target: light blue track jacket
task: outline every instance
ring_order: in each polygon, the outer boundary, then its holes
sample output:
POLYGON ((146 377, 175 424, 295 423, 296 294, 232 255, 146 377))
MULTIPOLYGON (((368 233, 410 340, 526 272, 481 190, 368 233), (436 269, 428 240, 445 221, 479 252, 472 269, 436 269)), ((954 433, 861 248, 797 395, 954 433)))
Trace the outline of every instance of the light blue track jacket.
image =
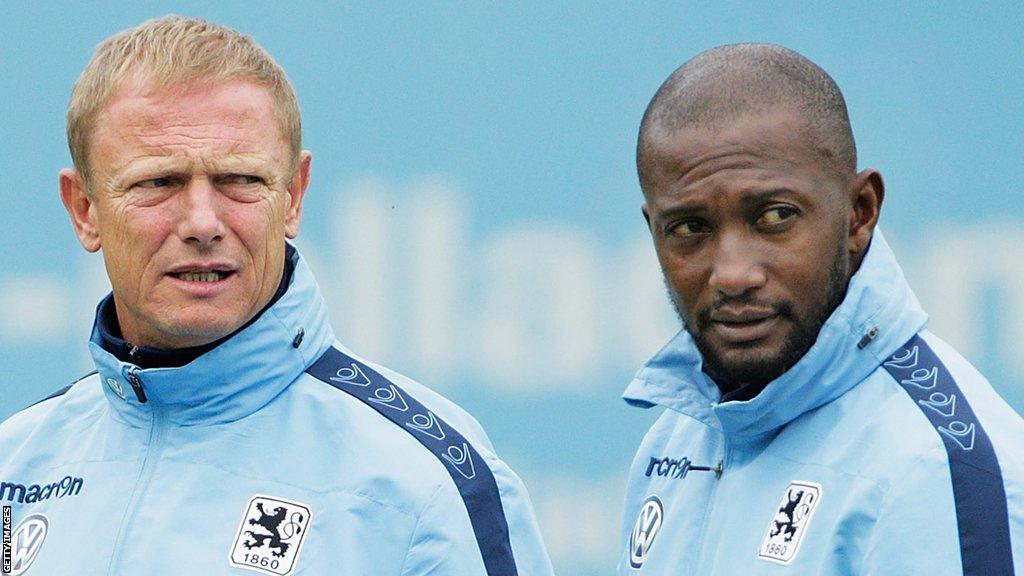
POLYGON ((13 506, 14 569, 27 566, 27 576, 292 574, 313 576, 346 575, 552 575, 525 488, 515 474, 498 458, 479 424, 457 406, 416 382, 357 357, 335 342, 323 300, 307 265, 294 253, 295 270, 287 292, 252 324, 206 354, 180 368, 137 369, 116 359, 94 342, 89 345, 98 370, 61 393, 13 416, 0 426, 0 504, 13 506))
POLYGON ((776 575, 1005 576, 1024 573, 1024 424, 973 367, 944 342, 923 329, 926 317, 880 233, 875 238, 841 305, 830 316, 808 354, 751 400, 720 403, 718 387, 701 371, 701 358, 690 336, 683 330, 639 371, 623 396, 632 405, 666 408, 643 441, 631 467, 620 542, 618 574, 729 576, 776 575))

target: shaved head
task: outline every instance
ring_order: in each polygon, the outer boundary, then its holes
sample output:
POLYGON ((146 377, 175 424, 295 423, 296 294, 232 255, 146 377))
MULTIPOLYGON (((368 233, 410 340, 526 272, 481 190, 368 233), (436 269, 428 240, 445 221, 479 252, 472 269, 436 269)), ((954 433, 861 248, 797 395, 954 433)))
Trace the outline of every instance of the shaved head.
POLYGON ((856 170, 856 150, 845 101, 834 80, 822 69, 802 55, 781 46, 766 44, 737 44, 718 47, 699 54, 674 71, 658 90, 647 107, 640 127, 637 150, 637 163, 641 186, 647 190, 647 173, 657 156, 655 142, 671 137, 683 128, 698 128, 712 131, 742 117, 762 114, 781 109, 791 112, 805 124, 807 138, 811 148, 843 178, 851 178, 856 170))
POLYGON ((699 54, 671 74, 654 96, 641 123, 637 152, 638 170, 644 196, 643 211, 672 302, 702 357, 703 369, 725 394, 739 394, 735 398, 752 398, 767 384, 794 366, 814 344, 824 324, 844 299, 849 282, 865 255, 884 195, 884 186, 877 170, 856 171, 857 157, 845 102, 834 81, 821 68, 791 50, 770 44, 725 45, 699 54))

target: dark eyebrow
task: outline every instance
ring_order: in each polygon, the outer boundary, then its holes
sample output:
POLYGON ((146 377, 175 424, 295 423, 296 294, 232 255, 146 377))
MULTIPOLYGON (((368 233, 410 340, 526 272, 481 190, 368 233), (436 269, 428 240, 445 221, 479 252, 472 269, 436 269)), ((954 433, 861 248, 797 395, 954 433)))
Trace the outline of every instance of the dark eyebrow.
POLYGON ((798 199, 803 198, 801 194, 789 188, 783 187, 778 187, 761 190, 755 189, 744 191, 741 196, 740 201, 746 208, 754 208, 763 204, 772 197, 787 196, 794 199, 798 199))
MULTIPOLYGON (((790 188, 782 186, 762 189, 752 187, 741 192, 739 200, 742 209, 749 212, 757 210, 771 199, 780 199, 784 198, 801 203, 807 203, 806 195, 790 188)), ((685 198, 681 199, 675 198, 668 202, 668 206, 662 210, 656 204, 650 205, 654 212, 659 217, 666 220, 684 217, 704 217, 709 213, 709 209, 705 201, 701 200, 696 201, 685 198)))
POLYGON ((673 205, 663 210, 659 210, 655 206, 655 211, 660 218, 668 220, 674 219, 685 216, 691 216, 698 217, 705 216, 708 212, 706 205, 698 203, 687 202, 673 205))

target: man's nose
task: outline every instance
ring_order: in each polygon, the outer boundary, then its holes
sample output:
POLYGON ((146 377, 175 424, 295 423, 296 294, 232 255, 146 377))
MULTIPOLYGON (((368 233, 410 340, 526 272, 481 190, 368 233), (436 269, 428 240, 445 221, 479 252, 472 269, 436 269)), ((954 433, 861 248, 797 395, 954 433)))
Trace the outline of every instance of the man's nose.
POLYGON ((739 297, 764 286, 767 280, 767 275, 757 244, 737 234, 726 234, 721 237, 715 252, 709 284, 713 289, 727 297, 739 297))
POLYGON ((221 219, 219 209, 219 192, 209 178, 202 176, 194 176, 189 181, 187 186, 181 191, 180 202, 181 217, 179 223, 179 234, 186 243, 205 245, 214 243, 224 238, 224 225, 221 219))

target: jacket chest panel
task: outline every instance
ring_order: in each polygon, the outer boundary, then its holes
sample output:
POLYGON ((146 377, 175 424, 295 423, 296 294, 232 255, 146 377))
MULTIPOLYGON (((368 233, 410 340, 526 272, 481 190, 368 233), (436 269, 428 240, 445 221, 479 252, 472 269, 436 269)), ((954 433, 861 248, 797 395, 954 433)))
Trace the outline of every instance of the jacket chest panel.
POLYGON ((762 453, 745 463, 726 470, 716 497, 716 508, 709 521, 698 573, 719 575, 748 574, 857 574, 863 551, 850 543, 865 541, 876 520, 883 493, 877 482, 814 464, 807 464, 762 453))
POLYGON ((412 514, 358 495, 342 492, 317 492, 278 482, 238 476, 194 463, 162 461, 157 465, 145 491, 137 497, 131 515, 132 485, 112 479, 138 477, 139 462, 96 462, 79 464, 45 474, 52 482, 30 477, 3 490, 12 494, 13 520, 14 527, 31 518, 45 518, 45 531, 25 532, 21 543, 37 547, 29 574, 139 574, 162 575, 193 574, 254 574, 259 573, 230 565, 232 556, 241 563, 266 564, 265 574, 330 573, 342 564, 354 574, 399 574, 416 519, 412 514), (376 543, 372 553, 368 552, 367 541, 376 543))
POLYGON ((34 471, 13 467, 3 469, 0 484, 0 504, 12 507, 14 556, 32 568, 29 574, 106 574, 115 544, 119 523, 129 505, 131 489, 110 480, 117 478, 134 478, 138 473, 137 461, 82 461, 52 468, 42 465, 34 471))
POLYGON ((706 526, 705 517, 714 500, 723 453, 720 432, 702 425, 663 417, 643 442, 632 467, 624 522, 623 545, 620 566, 628 567, 633 573, 664 573, 666 567, 684 571, 695 566, 706 526), (688 426, 686 433, 679 433, 678 426, 688 426))
POLYGON ((271 480, 243 477, 204 466, 201 474, 195 474, 196 463, 161 462, 131 525, 127 527, 121 565, 123 569, 147 566, 146 574, 225 574, 248 573, 230 563, 260 565, 266 574, 286 574, 301 570, 305 573, 329 573, 341 564, 351 569, 353 573, 398 574, 415 524, 415 516, 364 497, 346 492, 318 492, 271 480), (367 554, 367 542, 379 543, 374 553, 367 554))
POLYGON ((633 465, 623 535, 625 550, 619 560, 624 574, 655 574, 694 573, 727 576, 738 574, 856 574, 864 551, 850 547, 850 542, 863 542, 874 525, 884 493, 878 480, 853 474, 848 470, 816 462, 814 451, 791 455, 773 441, 758 451, 723 450, 720 432, 688 421, 682 426, 665 427, 644 442, 633 465), (703 469, 720 458, 726 460, 721 476, 703 469))

